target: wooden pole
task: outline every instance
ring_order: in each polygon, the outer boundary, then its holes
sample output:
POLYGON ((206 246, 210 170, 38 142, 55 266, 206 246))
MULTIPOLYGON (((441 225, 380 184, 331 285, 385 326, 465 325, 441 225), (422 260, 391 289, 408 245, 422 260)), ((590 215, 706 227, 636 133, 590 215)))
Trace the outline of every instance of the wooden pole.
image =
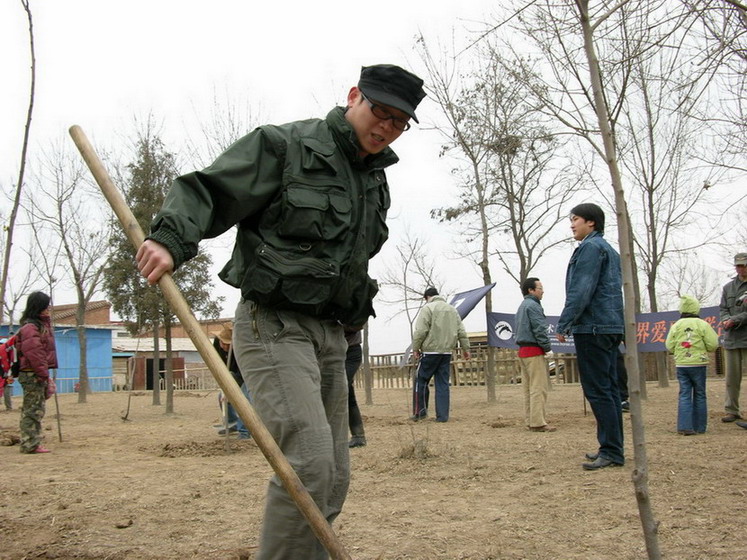
MULTIPOLYGON (((247 400, 197 321, 173 280, 170 274, 164 274, 158 283, 165 298, 185 329, 222 390, 250 431, 257 444, 301 512, 306 518, 315 534, 334 560, 352 560, 327 521, 251 405, 247 400)), ((143 242, 144 233, 80 127, 74 124, 69 132, 82 156, 122 225, 126 234, 137 250, 143 242)))

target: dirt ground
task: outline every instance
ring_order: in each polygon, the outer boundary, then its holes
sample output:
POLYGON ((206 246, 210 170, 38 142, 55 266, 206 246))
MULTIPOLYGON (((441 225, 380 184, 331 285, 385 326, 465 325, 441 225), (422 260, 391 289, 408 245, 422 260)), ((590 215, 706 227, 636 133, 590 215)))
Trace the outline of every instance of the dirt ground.
MULTIPOLYGON (((355 560, 638 559, 647 557, 631 476, 634 466, 630 430, 626 430, 627 466, 588 473, 580 468, 584 452, 595 450, 595 424, 590 413, 585 416, 579 385, 553 386, 547 408, 556 433, 533 433, 523 426, 521 386, 500 386, 496 403, 487 404, 485 388, 452 388, 452 414, 449 423, 408 422, 409 391, 401 389, 374 390, 374 405, 362 405, 369 445, 352 451, 352 479, 349 497, 334 530, 355 560)), ((150 393, 133 396, 128 422, 121 420, 128 394, 93 394, 86 405, 77 404, 77 395, 59 395, 63 441, 59 442, 53 400, 45 419, 45 443, 53 452, 45 455, 21 455, 18 445, 0 447, 0 559, 251 559, 255 555, 269 468, 254 442, 220 438, 211 426, 219 420, 216 393, 185 393, 175 397, 175 415, 164 415, 164 407, 153 407, 150 393)), ((664 559, 747 559, 743 512, 747 499, 747 431, 720 421, 724 380, 708 379, 709 427, 707 435, 687 437, 675 433, 677 382, 664 389, 650 384, 644 406, 652 504, 659 529, 659 543, 664 559)), ((0 412, 0 427, 5 435, 17 432, 20 398, 14 398, 15 412, 0 412)))

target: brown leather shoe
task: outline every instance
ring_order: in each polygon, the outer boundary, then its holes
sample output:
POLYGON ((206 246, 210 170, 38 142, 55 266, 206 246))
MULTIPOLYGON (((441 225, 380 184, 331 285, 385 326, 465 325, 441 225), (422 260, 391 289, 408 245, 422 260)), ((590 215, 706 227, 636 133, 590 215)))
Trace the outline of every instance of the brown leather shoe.
POLYGON ((733 422, 742 418, 740 417, 742 416, 730 413, 728 414, 727 414, 721 418, 721 421, 725 423, 733 422))
POLYGON ((547 425, 536 427, 532 427, 528 428, 532 431, 537 432, 554 432, 558 429, 556 427, 546 424, 547 425))

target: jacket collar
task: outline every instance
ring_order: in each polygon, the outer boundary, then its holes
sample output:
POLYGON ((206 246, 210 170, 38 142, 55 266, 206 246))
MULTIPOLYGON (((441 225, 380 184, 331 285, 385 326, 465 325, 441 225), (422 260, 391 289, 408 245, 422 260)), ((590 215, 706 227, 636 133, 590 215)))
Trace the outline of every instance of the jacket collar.
POLYGON ((597 236, 601 237, 604 235, 595 230, 594 230, 588 234, 584 239, 579 242, 579 246, 580 245, 592 239, 592 238, 597 236))
POLYGON ((345 109, 342 107, 336 107, 330 111, 325 119, 335 139, 336 144, 339 146, 347 158, 355 165, 370 169, 382 169, 398 162, 399 158, 389 146, 377 154, 369 155, 364 158, 359 157, 360 149, 360 145, 353 129, 349 122, 345 118, 345 109))

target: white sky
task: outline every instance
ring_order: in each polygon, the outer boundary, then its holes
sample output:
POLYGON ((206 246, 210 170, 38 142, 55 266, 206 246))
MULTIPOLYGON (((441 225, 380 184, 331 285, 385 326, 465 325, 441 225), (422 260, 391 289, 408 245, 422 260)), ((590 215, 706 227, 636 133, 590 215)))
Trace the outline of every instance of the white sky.
MULTIPOLYGON (((164 124, 166 147, 177 151, 186 127, 193 126, 197 115, 210 113, 215 89, 247 100, 271 123, 325 115, 335 104, 343 104, 348 88, 356 83, 361 65, 391 62, 425 75, 414 49, 414 37, 421 31, 433 46, 437 42, 462 44, 489 19, 495 0, 444 2, 429 0, 381 0, 375 3, 285 1, 263 2, 231 0, 194 1, 136 0, 117 2, 97 0, 31 0, 36 44, 37 84, 31 146, 37 148, 64 137, 70 125, 79 124, 97 147, 115 149, 125 135, 133 132, 133 118, 151 113, 164 124)), ((443 274, 451 291, 463 291, 483 284, 476 267, 468 262, 447 260, 454 250, 455 233, 429 219, 429 211, 456 198, 449 163, 438 158, 439 141, 436 132, 415 128, 392 145, 402 160, 388 172, 393 202, 390 220, 391 237, 383 253, 372 262, 372 277, 393 259, 395 247, 406 226, 428 239, 433 254, 444 260, 443 274)), ((0 185, 5 192, 16 182, 29 87, 28 27, 20 0, 0 1, 0 157, 0 185)), ((370 323, 372 353, 399 352, 409 344, 409 331, 405 320, 388 320, 395 310, 377 304, 379 317, 370 323)), ((561 249, 561 264, 548 264, 534 272, 544 280, 546 313, 556 315, 562 310, 564 268, 573 247, 561 249)), ((515 284, 494 265, 494 311, 513 312, 522 298, 515 284)), ((225 316, 232 315, 239 294, 216 279, 216 287, 226 297, 225 316)), ((469 331, 485 330, 484 314, 479 306, 465 323, 469 331)), ((436 105, 425 101, 417 112, 424 126, 437 117, 436 105)), ((54 295, 56 303, 73 303, 73 292, 54 295)), ((217 255, 216 270, 221 267, 228 256, 217 255)))
MULTIPOLYGON (((315 3, 295 1, 254 2, 233 0, 187 1, 132 0, 124 3, 94 0, 31 0, 35 37, 37 69, 36 97, 31 136, 32 147, 38 148, 66 136, 68 127, 78 123, 98 148, 115 148, 124 134, 133 132, 133 117, 151 114, 163 121, 167 142, 195 120, 195 113, 209 113, 215 89, 248 99, 272 123, 325 115, 334 105, 343 104, 348 88, 356 83, 361 65, 392 62, 424 75, 414 48, 414 38, 421 30, 429 39, 450 43, 453 34, 460 41, 490 18, 491 1, 437 2, 430 0, 385 0, 367 4, 327 0, 315 3)), ((407 224, 419 234, 427 234, 434 251, 444 255, 452 253, 451 236, 428 217, 429 211, 454 193, 448 163, 437 159, 438 139, 435 132, 413 129, 392 145, 402 161, 388 172, 392 193, 391 238, 385 251, 372 264, 372 276, 390 260, 399 237, 407 224)), ((0 1, 0 171, 1 188, 7 192, 17 179, 23 128, 27 110, 30 69, 27 20, 20 1, 0 1)), ((394 311, 377 306, 379 317, 371 323, 371 345, 373 353, 398 352, 409 344, 409 331, 404 320, 387 321, 394 311)), ((456 292, 482 284, 474 265, 449 262, 449 287, 456 292)), ((224 313, 231 315, 239 295, 216 279, 216 286, 227 299, 224 313)), ((485 330, 484 314, 477 308, 466 326, 472 330, 485 330)), ((436 106, 425 102, 418 112, 422 124, 435 116, 436 106)), ((74 302, 73 292, 55 294, 57 304, 74 302)), ((220 269, 227 257, 217 256, 216 267, 220 269)))

